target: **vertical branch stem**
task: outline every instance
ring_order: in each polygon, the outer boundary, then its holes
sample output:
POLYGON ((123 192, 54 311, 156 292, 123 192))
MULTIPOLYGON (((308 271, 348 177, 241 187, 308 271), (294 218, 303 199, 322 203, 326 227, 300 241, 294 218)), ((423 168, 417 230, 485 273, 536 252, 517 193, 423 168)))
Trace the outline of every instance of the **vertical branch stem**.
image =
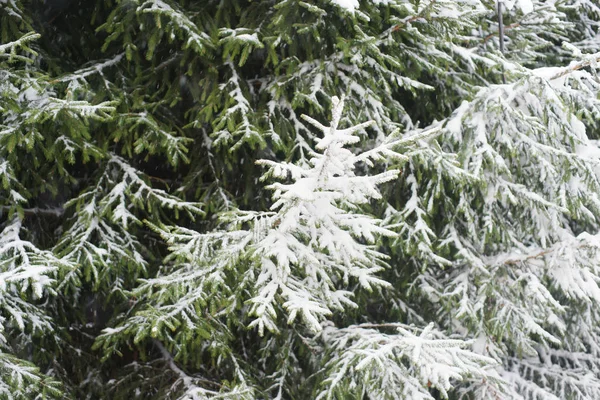
MULTIPOLYGON (((503 55, 505 50, 504 47, 504 34, 503 11, 503 0, 498 0, 497 3, 498 24, 499 26, 499 45, 500 51, 503 55)), ((504 70, 504 67, 502 67, 502 80, 505 85, 506 83, 506 78, 504 70)))

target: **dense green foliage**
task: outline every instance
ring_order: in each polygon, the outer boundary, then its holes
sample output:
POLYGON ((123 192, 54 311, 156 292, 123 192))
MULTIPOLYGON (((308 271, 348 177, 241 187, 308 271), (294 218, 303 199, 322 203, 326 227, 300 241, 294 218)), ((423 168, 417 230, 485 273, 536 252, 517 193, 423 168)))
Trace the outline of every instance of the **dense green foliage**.
POLYGON ((600 85, 597 74, 600 57, 600 7, 592 0, 530 0, 504 1, 505 53, 499 51, 496 3, 485 0, 278 0, 91 0, 0 0, 0 398, 333 399, 600 399, 600 145, 600 85))

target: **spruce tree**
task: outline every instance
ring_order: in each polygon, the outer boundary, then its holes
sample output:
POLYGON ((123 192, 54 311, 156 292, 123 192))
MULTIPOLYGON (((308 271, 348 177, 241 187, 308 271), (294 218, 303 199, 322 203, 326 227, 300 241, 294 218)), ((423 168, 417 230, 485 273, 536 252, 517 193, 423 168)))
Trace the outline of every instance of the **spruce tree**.
POLYGON ((82 3, 68 0, 0 0, 0 398, 329 399, 600 399, 600 167, 599 124, 600 8, 592 0, 505 0, 502 4, 481 0, 281 0, 99 0, 82 3))

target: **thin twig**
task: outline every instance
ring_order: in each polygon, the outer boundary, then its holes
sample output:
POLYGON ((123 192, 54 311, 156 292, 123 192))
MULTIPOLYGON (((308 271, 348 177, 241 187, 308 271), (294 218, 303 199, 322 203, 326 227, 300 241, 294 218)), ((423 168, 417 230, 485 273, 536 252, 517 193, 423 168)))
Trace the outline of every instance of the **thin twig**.
POLYGON ((577 63, 575 63, 567 67, 562 71, 556 74, 549 78, 549 80, 554 80, 562 77, 576 71, 589 66, 596 63, 600 62, 600 52, 596 53, 577 63))
MULTIPOLYGON (((516 22, 509 25, 504 26, 503 29, 505 33, 508 30, 514 29, 520 27, 521 25, 521 23, 520 22, 516 22)), ((482 42, 485 44, 494 37, 496 36, 496 33, 491 33, 489 34, 483 38, 482 42)))
MULTIPOLYGON (((62 216, 65 212, 64 208, 60 207, 56 208, 40 208, 37 207, 33 208, 23 209, 23 214, 28 215, 45 216, 58 218, 62 216)), ((1 206, 0 209, 1 212, 7 212, 15 208, 8 206, 1 206)))

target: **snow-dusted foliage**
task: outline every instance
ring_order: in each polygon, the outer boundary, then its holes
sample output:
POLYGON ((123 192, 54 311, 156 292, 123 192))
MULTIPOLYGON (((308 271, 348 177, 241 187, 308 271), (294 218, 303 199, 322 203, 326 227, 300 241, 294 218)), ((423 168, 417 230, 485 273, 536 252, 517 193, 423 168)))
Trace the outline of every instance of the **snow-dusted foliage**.
POLYGON ((30 242, 21 239, 22 224, 20 218, 15 216, 6 224, 0 235, 0 394, 6 398, 24 398, 33 397, 46 392, 48 397, 61 395, 56 382, 40 374, 38 368, 11 355, 11 349, 28 346, 33 336, 43 334, 53 330, 52 318, 35 305, 34 301, 40 299, 51 291, 52 277, 56 275, 58 269, 71 269, 73 265, 59 259, 50 252, 39 249, 30 242))
MULTIPOLYGON (((599 286, 597 242, 600 183, 600 147, 586 136, 585 120, 594 123, 599 111, 598 86, 594 71, 585 71, 583 67, 594 65, 600 54, 593 54, 562 68, 521 69, 516 82, 481 89, 471 101, 465 101, 450 117, 426 129, 440 129, 439 141, 445 151, 457 154, 460 166, 470 177, 452 188, 444 182, 452 176, 442 171, 436 173, 439 179, 411 180, 413 193, 423 193, 419 201, 425 204, 435 202, 447 211, 429 248, 442 259, 418 276, 414 284, 431 303, 439 308, 440 322, 452 330, 467 330, 477 341, 481 352, 503 363, 500 374, 509 384, 507 398, 599 398, 599 377, 589 372, 595 370, 598 319, 592 305, 597 303, 599 286)), ((402 221, 409 212, 401 209, 395 218, 402 221)), ((416 164, 412 167, 418 171, 430 167, 416 164)), ((428 223, 430 236, 434 236, 434 224, 428 223)))
POLYGON ((309 117, 302 116, 321 133, 311 158, 305 165, 259 160, 269 169, 262 179, 283 179, 266 187, 274 192, 271 212, 232 211, 224 214, 220 221, 230 229, 201 233, 185 228, 154 227, 170 247, 171 255, 159 276, 145 281, 134 293, 146 302, 137 313, 115 329, 107 329, 99 341, 108 347, 125 334, 133 336, 137 341, 150 335, 168 341, 170 348, 180 347, 167 332, 177 327, 191 333, 200 328, 207 336, 222 335, 218 332, 219 320, 233 320, 232 314, 242 312, 237 318, 246 319, 245 313, 250 317, 248 327, 257 327, 260 337, 267 331, 280 332, 283 313, 287 325, 293 325, 298 317, 310 332, 322 331, 322 321, 335 311, 342 312, 348 307, 358 307, 348 286, 356 284, 364 290, 372 291, 390 285, 376 276, 386 265, 386 257, 373 246, 379 236, 393 236, 392 232, 381 225, 380 220, 356 211, 359 206, 382 197, 376 186, 396 178, 398 170, 388 170, 371 176, 354 174, 357 164, 369 164, 386 159, 405 158, 391 150, 393 143, 386 143, 367 151, 354 154, 346 147, 359 141, 361 133, 372 121, 344 129, 340 127, 344 102, 334 97, 331 123, 328 127, 309 117), (221 308, 212 322, 198 314, 198 309, 205 306, 221 308), (240 303, 247 303, 249 307, 240 309, 240 303))
MULTIPOLYGON (((367 324, 338 329, 327 326, 319 338, 324 342, 328 356, 325 365, 327 377, 323 382, 324 389, 317 395, 316 399, 329 399, 343 397, 349 392, 356 393, 357 397, 364 396, 381 399, 405 398, 410 399, 435 399, 429 388, 436 388, 445 398, 456 382, 466 378, 485 381, 492 389, 500 382, 499 376, 493 368, 495 364, 493 359, 475 353, 469 350, 470 344, 462 340, 448 339, 443 333, 433 330, 433 322, 418 333, 413 327, 400 324, 367 324), (393 333, 381 332, 387 329, 393 333)), ((487 396, 499 396, 498 388, 487 390, 487 396)))
MULTIPOLYGON (((42 159, 56 157, 62 160, 53 166, 54 173, 67 174, 62 161, 71 159, 75 150, 87 156, 99 154, 96 148, 85 142, 86 131, 67 132, 49 137, 44 137, 38 128, 43 122, 55 120, 60 112, 66 120, 89 117, 101 119, 114 109, 110 103, 91 104, 85 101, 71 101, 58 98, 49 87, 47 79, 34 67, 28 65, 35 63, 36 52, 32 48, 32 42, 41 36, 32 32, 19 32, 19 38, 0 45, 0 218, 2 225, 0 235, 0 397, 10 399, 41 398, 61 398, 60 384, 56 380, 41 373, 39 369, 29 361, 36 351, 31 348, 33 341, 46 337, 50 343, 57 328, 54 320, 42 304, 56 294, 54 287, 58 276, 75 268, 74 264, 39 246, 36 239, 44 234, 35 232, 33 227, 24 225, 24 221, 32 210, 24 208, 30 198, 42 190, 47 190, 46 182, 42 182, 39 188, 29 186, 37 180, 35 174, 24 179, 23 171, 39 165, 42 159), (44 140, 53 141, 49 146, 41 145, 44 140)), ((0 6, 12 11, 12 15, 21 18, 17 4, 10 2, 0 6)), ((47 208, 46 212, 51 215, 60 216, 60 208, 47 208)), ((3 27, 8 25, 7 18, 3 15, 3 27)))
POLYGON ((600 192, 599 7, 596 0, 276 0, 185 1, 181 0, 0 0, 0 398, 331 399, 600 399, 600 192))

